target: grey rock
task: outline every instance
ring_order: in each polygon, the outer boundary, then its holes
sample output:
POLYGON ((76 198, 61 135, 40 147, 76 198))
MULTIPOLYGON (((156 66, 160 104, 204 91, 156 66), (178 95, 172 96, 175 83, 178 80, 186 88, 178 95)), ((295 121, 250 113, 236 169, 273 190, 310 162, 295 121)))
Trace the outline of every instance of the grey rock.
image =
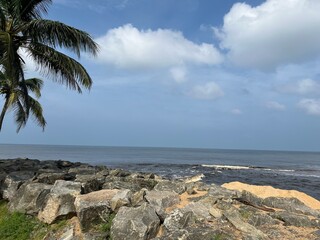
POLYGON ((88 194, 82 195, 77 196, 74 203, 76 211, 77 216, 80 222, 81 227, 83 231, 89 230, 91 226, 101 223, 106 222, 111 212, 110 207, 111 209, 111 199, 117 194, 119 190, 99 190, 101 191, 92 192, 88 194))
POLYGON ((286 226, 287 225, 290 225, 298 227, 311 227, 320 228, 320 220, 318 219, 313 219, 315 218, 310 219, 308 216, 292 213, 285 211, 281 211, 279 212, 275 212, 270 214, 271 217, 278 219, 284 222, 286 226))
POLYGON ((47 195, 50 191, 53 185, 49 185, 41 183, 25 183, 18 189, 14 197, 9 203, 9 210, 12 212, 16 211, 19 212, 26 213, 32 215, 36 215, 44 205, 47 195))
POLYGON ((210 213, 209 212, 211 207, 200 202, 190 202, 186 207, 185 205, 184 210, 188 212, 192 212, 196 218, 198 220, 196 221, 212 220, 212 217, 210 213))
POLYGON ((164 220, 165 216, 166 216, 165 209, 170 207, 174 205, 179 203, 180 201, 179 195, 177 193, 168 191, 157 191, 153 190, 147 192, 145 198, 150 204, 153 208, 154 207, 158 215, 164 220))
POLYGON ((75 175, 70 174, 62 172, 54 172, 50 173, 42 173, 37 176, 32 180, 35 182, 36 182, 48 184, 53 184, 58 180, 69 180, 67 181, 73 180, 75 179, 75 175))
POLYGON ((114 211, 118 210, 120 207, 125 206, 129 206, 131 204, 132 192, 130 190, 126 189, 125 189, 117 192, 113 197, 110 202, 111 202, 111 210, 114 211))
POLYGON ((185 192, 186 190, 186 184, 184 182, 174 181, 160 181, 154 188, 154 190, 159 191, 173 191, 178 194, 181 194, 185 192))
POLYGON ((262 207, 263 205, 263 199, 258 197, 255 195, 247 191, 242 191, 240 199, 249 203, 255 206, 258 206, 262 207))
POLYGON ((310 208, 303 203, 299 200, 295 198, 282 198, 272 197, 268 197, 263 200, 263 204, 266 206, 270 207, 275 208, 286 210, 293 213, 304 214, 313 216, 318 217, 320 217, 320 211, 315 210, 310 208))
POLYGON ((276 220, 265 213, 263 213, 257 209, 253 207, 249 206, 242 206, 239 210, 240 216, 241 214, 242 219, 251 225, 257 227, 265 225, 271 226, 272 225, 279 224, 279 222, 280 221, 276 220))
POLYGON ((240 192, 232 190, 229 190, 220 186, 213 184, 211 184, 208 193, 208 195, 211 196, 221 199, 229 199, 238 197, 242 194, 240 192))
POLYGON ((134 193, 133 194, 131 198, 131 205, 134 207, 140 206, 144 203, 146 202, 145 197, 146 193, 148 190, 144 188, 142 188, 142 189, 134 193))
POLYGON ((81 193, 81 183, 59 180, 57 180, 51 189, 43 208, 40 210, 38 216, 39 220, 49 224, 53 223, 60 219, 69 218, 76 215, 76 210, 74 204, 75 197, 81 193))
POLYGON ((145 203, 139 207, 135 208, 121 207, 117 214, 112 223, 111 232, 111 236, 113 240, 133 240, 131 239, 139 240, 143 240, 150 239, 155 237, 158 231, 160 224, 160 220, 157 215, 154 208, 149 205, 145 203))
POLYGON ((101 190, 103 185, 105 182, 105 177, 101 175, 89 175, 77 174, 76 177, 75 181, 81 183, 82 191, 83 194, 86 194, 95 191, 101 190))
POLYGON ((185 229, 188 225, 195 223, 195 217, 192 211, 187 212, 180 209, 176 209, 170 213, 165 219, 163 224, 168 231, 171 232, 176 231, 181 229, 185 229))
POLYGON ((233 209, 229 209, 231 210, 224 211, 223 214, 234 227, 240 231, 253 237, 257 239, 267 239, 267 236, 261 231, 257 229, 253 226, 247 223, 242 220, 240 214, 237 210, 233 209))
POLYGON ((91 166, 82 165, 84 166, 74 167, 70 168, 68 172, 68 173, 75 174, 84 174, 82 175, 96 174, 97 170, 97 169, 91 166))

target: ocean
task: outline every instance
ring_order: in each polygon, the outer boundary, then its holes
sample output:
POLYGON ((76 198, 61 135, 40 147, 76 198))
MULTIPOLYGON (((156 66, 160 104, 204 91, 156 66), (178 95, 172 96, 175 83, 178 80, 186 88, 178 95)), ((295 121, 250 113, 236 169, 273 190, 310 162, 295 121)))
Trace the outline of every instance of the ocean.
POLYGON ((288 189, 292 189, 304 192, 320 200, 320 152, 300 152, 278 151, 238 150, 205 149, 181 148, 118 147, 82 146, 65 146, 43 145, 14 145, 0 144, 0 159, 24 158, 44 160, 66 160, 74 162, 82 162, 94 165, 105 165, 112 168, 123 168, 131 171, 152 172, 165 177, 173 178, 177 178, 195 175, 203 173, 206 176, 202 180, 207 183, 212 183, 221 184, 233 181, 238 181, 251 184, 262 185, 270 185, 277 188, 288 189))

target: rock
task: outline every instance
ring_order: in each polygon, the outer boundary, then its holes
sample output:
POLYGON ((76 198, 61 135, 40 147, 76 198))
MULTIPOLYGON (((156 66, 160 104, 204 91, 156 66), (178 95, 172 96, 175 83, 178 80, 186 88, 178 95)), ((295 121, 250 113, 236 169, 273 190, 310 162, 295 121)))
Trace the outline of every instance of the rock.
POLYGON ((111 236, 113 240, 133 240, 131 239, 140 240, 146 240, 155 237, 158 231, 160 224, 160 220, 157 215, 154 208, 146 203, 137 208, 121 207, 118 212, 112 223, 111 232, 111 236))
POLYGON ((262 207, 263 205, 263 199, 258 197, 255 195, 249 192, 244 190, 245 191, 242 191, 240 199, 243 201, 245 201, 255 206, 257 206, 262 207))
POLYGON ((185 178, 184 181, 186 183, 192 183, 201 181, 205 176, 204 174, 199 174, 197 175, 185 178))
POLYGON ((177 193, 177 194, 181 194, 185 192, 186 190, 186 184, 184 182, 172 181, 160 181, 154 188, 154 190, 159 191, 173 191, 177 193))
POLYGON ((125 206, 129 206, 131 204, 132 192, 130 190, 126 189, 124 190, 122 190, 118 191, 116 195, 112 198, 110 202, 111 202, 111 210, 114 211, 118 210, 120 207, 125 206))
POLYGON ((145 198, 150 205, 155 208, 156 211, 159 216, 163 219, 166 217, 165 209, 170 207, 174 205, 179 203, 180 201, 179 195, 177 193, 168 191, 157 191, 153 190, 147 192, 145 198))
POLYGON ((257 239, 267 239, 267 236, 261 231, 257 229, 253 226, 247 223, 242 220, 241 219, 239 212, 235 209, 231 209, 224 212, 223 213, 223 214, 234 227, 240 231, 249 235, 257 239))
POLYGON ((75 200, 74 205, 75 205, 76 213, 79 219, 82 230, 86 231, 95 224, 106 222, 111 212, 110 210, 111 206, 111 200, 120 190, 101 190, 99 191, 93 192, 83 195, 78 195, 75 200))
POLYGON ((90 166, 82 165, 84 166, 74 167, 69 169, 68 173, 75 174, 80 174, 87 175, 92 174, 92 175, 96 174, 97 170, 97 169, 91 166, 90 166))
POLYGON ((240 216, 241 214, 242 219, 251 225, 257 227, 265 225, 269 225, 269 226, 277 224, 279 224, 279 221, 278 221, 266 214, 253 207, 249 206, 241 206, 239 210, 240 216))
POLYGON ((268 197, 263 200, 263 204, 269 207, 281 209, 286 210, 290 212, 301 214, 312 215, 310 216, 320 217, 320 211, 314 210, 307 206, 299 200, 295 198, 284 198, 272 197, 268 197))
POLYGON ((58 220, 65 218, 70 218, 76 214, 76 210, 74 204, 75 197, 81 193, 81 183, 65 181, 61 180, 57 180, 47 196, 47 200, 45 204, 43 209, 40 210, 38 216, 39 220, 49 224, 51 224, 58 220))
POLYGON ((75 175, 73 174, 66 173, 62 172, 54 172, 52 173, 42 173, 37 176, 32 180, 35 182, 36 182, 48 184, 52 184, 52 185, 58 180, 65 180, 70 181, 75 179, 75 175))
POLYGON ((193 213, 197 220, 198 221, 211 220, 212 218, 212 217, 209 212, 211 206, 206 205, 200 202, 191 202, 186 206, 184 207, 184 211, 191 212, 193 213))
POLYGON ((122 169, 114 169, 109 172, 109 173, 111 176, 124 177, 130 176, 132 174, 128 171, 126 171, 122 169))
POLYGON ((53 185, 49 185, 41 183, 25 183, 18 189, 14 197, 9 203, 9 210, 12 212, 16 211, 19 212, 26 213, 32 215, 36 215, 44 205, 47 195, 50 191, 53 185))
POLYGON ((218 209, 214 207, 211 207, 209 210, 209 214, 215 218, 221 218, 222 216, 222 212, 218 209))
POLYGON ((131 198, 131 205, 134 207, 140 206, 144 203, 146 202, 145 197, 146 193, 148 190, 144 188, 143 187, 140 191, 133 193, 132 197, 131 198))
POLYGON ((6 177, 3 182, 2 189, 2 195, 3 199, 11 201, 13 198, 16 192, 22 184, 28 180, 32 179, 34 175, 34 172, 25 171, 21 172, 23 171, 19 172, 10 172, 6 177))
POLYGON ((278 211, 280 212, 275 212, 270 214, 271 217, 278 219, 284 222, 286 226, 287 225, 290 225, 298 227, 311 227, 320 228, 320 220, 318 219, 310 219, 308 216, 292 213, 285 211, 278 211))
POLYGON ((219 199, 228 199, 235 198, 240 196, 240 192, 232 190, 229 190, 227 189, 214 184, 211 184, 207 195, 212 196, 219 199))
POLYGON ((165 218, 164 223, 165 228, 170 232, 180 230, 180 229, 184 229, 189 225, 194 223, 195 221, 195 217, 193 213, 194 212, 188 211, 190 212, 183 211, 180 209, 176 209, 173 211, 165 218))
POLYGON ((103 185, 105 182, 105 177, 101 175, 87 175, 78 174, 76 177, 75 181, 78 182, 80 182, 82 187, 82 193, 85 194, 95 191, 101 190, 103 185))

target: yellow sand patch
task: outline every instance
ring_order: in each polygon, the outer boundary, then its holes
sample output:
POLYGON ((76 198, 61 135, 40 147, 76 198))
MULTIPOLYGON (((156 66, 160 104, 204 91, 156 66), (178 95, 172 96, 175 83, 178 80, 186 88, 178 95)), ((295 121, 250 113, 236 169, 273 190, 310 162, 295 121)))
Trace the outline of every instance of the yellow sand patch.
POLYGON ((247 191, 261 198, 274 197, 292 198, 296 198, 302 202, 309 207, 316 210, 320 210, 320 201, 302 192, 301 192, 294 190, 287 190, 277 189, 270 186, 263 186, 251 185, 239 182, 232 182, 224 184, 221 186, 230 190, 247 191))

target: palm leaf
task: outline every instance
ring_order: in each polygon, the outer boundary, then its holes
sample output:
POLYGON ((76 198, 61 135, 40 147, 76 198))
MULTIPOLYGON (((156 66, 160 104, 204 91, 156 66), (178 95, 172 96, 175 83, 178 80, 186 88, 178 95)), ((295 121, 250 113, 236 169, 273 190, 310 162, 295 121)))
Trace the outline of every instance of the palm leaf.
POLYGON ((64 47, 76 53, 79 58, 80 56, 80 52, 83 51, 88 52, 95 56, 97 54, 98 48, 97 44, 93 40, 88 33, 69 26, 60 22, 56 21, 40 19, 37 19, 32 21, 28 24, 24 30, 25 34, 31 36, 34 42, 38 42, 54 47, 64 47))

